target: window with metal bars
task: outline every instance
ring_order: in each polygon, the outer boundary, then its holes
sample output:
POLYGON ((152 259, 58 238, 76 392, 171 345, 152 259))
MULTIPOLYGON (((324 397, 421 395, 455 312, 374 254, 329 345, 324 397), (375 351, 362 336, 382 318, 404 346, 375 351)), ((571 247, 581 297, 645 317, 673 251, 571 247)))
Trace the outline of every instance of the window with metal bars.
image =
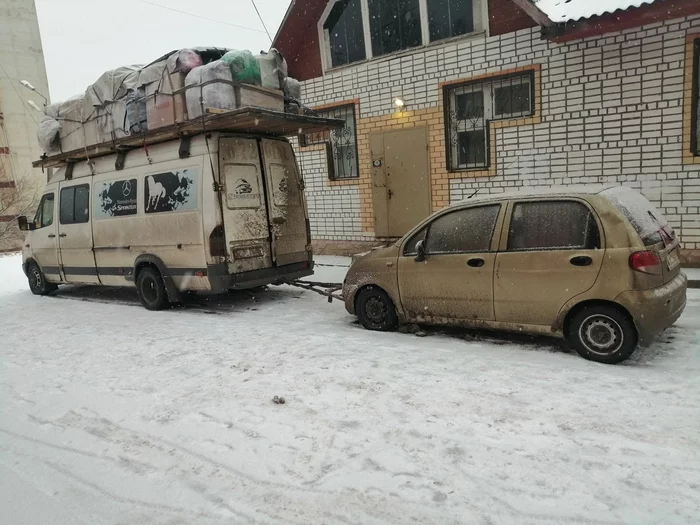
POLYGON ((514 119, 532 115, 534 111, 534 73, 528 73, 498 77, 446 87, 444 91, 446 140, 448 146, 446 150, 449 169, 453 171, 487 167, 489 163, 489 123, 494 120, 514 119))
POLYGON ((355 115, 355 108, 354 104, 330 108, 317 112, 320 117, 344 120, 345 127, 327 132, 303 135, 300 138, 300 146, 306 146, 323 143, 326 147, 326 152, 328 167, 328 175, 331 180, 341 180, 359 177, 359 168, 357 152, 357 141, 355 115))
POLYGON ((696 155, 700 155, 700 39, 696 39, 694 42, 692 87, 691 132, 691 151, 696 155))

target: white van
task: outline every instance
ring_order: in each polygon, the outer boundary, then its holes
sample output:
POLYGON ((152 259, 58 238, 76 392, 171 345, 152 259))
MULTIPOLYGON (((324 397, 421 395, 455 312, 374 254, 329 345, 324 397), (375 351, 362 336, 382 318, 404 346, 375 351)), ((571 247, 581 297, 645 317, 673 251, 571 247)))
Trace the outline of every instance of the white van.
POLYGON ((292 147, 286 139, 225 133, 209 133, 65 165, 56 170, 47 185, 33 221, 20 217, 20 227, 28 232, 23 251, 23 265, 32 293, 41 295, 48 294, 64 283, 100 284, 114 286, 136 286, 142 304, 153 311, 180 301, 180 291, 205 290, 216 292, 254 287, 288 279, 296 279, 313 273, 309 222, 302 182, 292 147))

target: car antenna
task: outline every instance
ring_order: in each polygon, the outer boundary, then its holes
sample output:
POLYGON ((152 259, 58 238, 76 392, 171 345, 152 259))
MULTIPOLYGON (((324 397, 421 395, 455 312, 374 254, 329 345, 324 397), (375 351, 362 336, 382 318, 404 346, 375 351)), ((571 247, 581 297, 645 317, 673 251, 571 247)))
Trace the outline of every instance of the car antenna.
POLYGON ((470 199, 476 195, 480 190, 480 188, 478 188, 466 199, 470 199))

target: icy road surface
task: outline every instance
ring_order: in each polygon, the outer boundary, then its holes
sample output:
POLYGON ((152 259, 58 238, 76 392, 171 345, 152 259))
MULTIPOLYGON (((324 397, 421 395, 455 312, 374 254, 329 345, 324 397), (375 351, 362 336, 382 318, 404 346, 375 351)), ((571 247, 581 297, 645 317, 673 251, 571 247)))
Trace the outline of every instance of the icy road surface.
MULTIPOLYGON (((367 333, 336 303, 329 305, 320 296, 290 288, 275 288, 258 295, 240 294, 222 299, 216 308, 194 301, 187 308, 153 313, 138 306, 134 292, 74 287, 54 297, 39 298, 30 294, 16 256, 0 257, 0 523, 9 525, 38 524, 364 524, 408 523, 435 524, 698 524, 700 515, 700 292, 690 290, 688 309, 677 325, 623 366, 595 365, 544 340, 514 343, 496 339, 465 340, 453 334, 434 333, 425 339, 406 334, 367 333), (283 406, 270 402, 275 394, 287 398, 283 406)), ((318 280, 340 279, 344 268, 320 267, 318 280)))

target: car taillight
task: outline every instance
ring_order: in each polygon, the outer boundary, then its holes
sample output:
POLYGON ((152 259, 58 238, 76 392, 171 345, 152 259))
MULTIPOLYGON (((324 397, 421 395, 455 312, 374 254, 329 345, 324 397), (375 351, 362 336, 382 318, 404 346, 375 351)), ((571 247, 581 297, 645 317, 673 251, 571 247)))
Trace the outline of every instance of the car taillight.
POLYGON ((656 251, 640 251, 631 254, 629 258, 629 265, 633 270, 644 273, 656 275, 662 275, 662 266, 661 259, 656 251))
POLYGON ((227 257, 227 252, 224 227, 220 225, 214 228, 210 235, 209 239, 210 251, 210 255, 214 257, 227 257))

